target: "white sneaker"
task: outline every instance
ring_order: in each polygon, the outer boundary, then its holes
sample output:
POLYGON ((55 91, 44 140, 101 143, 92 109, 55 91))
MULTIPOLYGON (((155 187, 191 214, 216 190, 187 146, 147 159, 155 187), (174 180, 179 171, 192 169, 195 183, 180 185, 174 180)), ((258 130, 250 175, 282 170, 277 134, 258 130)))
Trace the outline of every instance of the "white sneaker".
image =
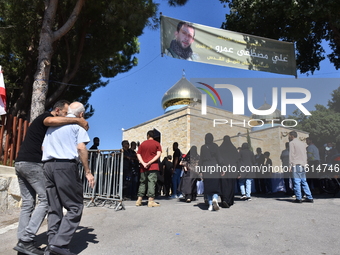
POLYGON ((213 199, 213 209, 216 211, 220 209, 218 203, 217 199, 213 199))
POLYGON ((246 195, 242 195, 240 199, 243 200, 245 200, 247 198, 246 195))
POLYGON ((183 195, 181 194, 177 197, 179 198, 183 198, 183 195))
POLYGON ((208 209, 209 211, 213 211, 213 205, 210 205, 208 209))

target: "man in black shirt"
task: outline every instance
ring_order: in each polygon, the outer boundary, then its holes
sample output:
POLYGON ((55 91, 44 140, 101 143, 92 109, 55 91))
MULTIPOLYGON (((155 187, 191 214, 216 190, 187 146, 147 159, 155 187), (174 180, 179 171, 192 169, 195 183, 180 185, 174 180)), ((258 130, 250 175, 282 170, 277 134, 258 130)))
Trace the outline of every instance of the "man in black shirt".
POLYGON ((27 254, 45 254, 42 250, 35 247, 33 240, 38 230, 46 215, 48 203, 46 194, 45 179, 43 172, 42 153, 42 145, 46 131, 49 126, 60 126, 68 124, 77 124, 88 130, 88 124, 86 120, 81 118, 72 118, 66 117, 68 108, 69 102, 65 100, 61 100, 54 105, 52 112, 46 112, 37 117, 31 124, 28 130, 24 140, 20 147, 19 153, 15 161, 15 168, 18 179, 21 194, 22 202, 17 235, 18 239, 18 243, 13 249, 19 252, 27 254), (35 208, 36 196, 38 196, 39 203, 35 208))
POLYGON ((178 144, 179 143, 175 142, 173 144, 173 152, 174 150, 173 157, 173 168, 172 187, 172 198, 182 198, 183 196, 179 190, 178 192, 178 188, 180 183, 182 170, 182 166, 180 165, 180 161, 182 154, 179 148, 178 149, 178 144))
POLYGON ((98 137, 94 137, 93 140, 93 144, 90 148, 90 150, 98 150, 98 147, 100 143, 100 139, 98 137))

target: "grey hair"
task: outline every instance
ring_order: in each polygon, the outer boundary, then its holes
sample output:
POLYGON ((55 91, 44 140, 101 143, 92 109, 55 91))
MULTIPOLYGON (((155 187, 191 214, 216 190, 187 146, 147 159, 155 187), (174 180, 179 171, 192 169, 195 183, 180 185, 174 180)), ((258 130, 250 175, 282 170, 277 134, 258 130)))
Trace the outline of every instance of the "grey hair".
POLYGON ((290 134, 288 135, 291 135, 296 138, 298 137, 298 135, 296 131, 292 131, 288 133, 290 134))
POLYGON ((68 110, 68 114, 72 114, 78 117, 79 117, 79 115, 83 112, 85 112, 85 108, 82 103, 78 102, 74 102, 70 104, 68 110))

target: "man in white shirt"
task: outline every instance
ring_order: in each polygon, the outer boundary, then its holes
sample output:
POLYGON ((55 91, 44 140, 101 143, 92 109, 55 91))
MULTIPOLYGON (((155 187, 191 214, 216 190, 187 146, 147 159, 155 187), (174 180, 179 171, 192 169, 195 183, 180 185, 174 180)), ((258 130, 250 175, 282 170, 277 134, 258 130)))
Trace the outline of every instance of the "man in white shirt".
MULTIPOLYGON (((46 179, 46 190, 48 201, 48 244, 47 251, 53 254, 68 255, 74 255, 69 251, 68 246, 80 222, 83 209, 83 187, 78 168, 78 157, 84 168, 84 173, 91 187, 94 188, 94 178, 88 166, 88 154, 86 145, 90 140, 86 130, 78 125, 71 124, 58 127, 49 127, 46 133, 43 144, 43 153, 42 160, 44 163, 44 172, 46 179), (68 212, 63 216, 63 206, 68 212)), ((75 102, 69 105, 67 117, 83 117, 85 110, 84 106, 80 102, 75 102)))

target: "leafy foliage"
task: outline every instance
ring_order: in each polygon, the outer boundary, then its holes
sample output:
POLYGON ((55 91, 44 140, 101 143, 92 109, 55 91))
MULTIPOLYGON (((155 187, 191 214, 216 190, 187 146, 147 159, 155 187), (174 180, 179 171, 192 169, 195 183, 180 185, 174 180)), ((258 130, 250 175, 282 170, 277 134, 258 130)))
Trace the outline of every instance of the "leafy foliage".
POLYGON ((336 111, 334 112, 339 112, 340 114, 340 86, 339 88, 333 91, 331 95, 332 97, 332 99, 328 101, 329 110, 330 109, 336 111))
MULTIPOLYGON (((329 109, 322 105, 315 105, 316 111, 311 111, 311 115, 307 117, 302 113, 298 110, 294 111, 292 116, 288 118, 297 120, 298 124, 295 128, 309 132, 311 137, 312 137, 315 144, 319 147, 328 142, 335 142, 339 147, 340 143, 340 111, 336 111, 332 109, 329 109)), ((336 91, 340 89, 338 88, 336 91)))
POLYGON ((319 1, 317 0, 295 0, 291 1, 263 0, 219 0, 223 3, 229 4, 230 13, 226 15, 226 21, 222 23, 222 28, 274 39, 295 42, 297 54, 297 66, 301 73, 314 73, 314 71, 320 69, 320 62, 326 58, 322 42, 327 41, 333 52, 327 56, 336 69, 340 69, 340 2, 336 0, 319 1))
POLYGON ((168 3, 170 6, 181 6, 185 5, 188 1, 189 0, 169 0, 168 3))
MULTIPOLYGON (((103 78, 110 78, 127 71, 138 64, 135 54, 139 52, 139 45, 137 37, 141 35, 146 26, 153 28, 158 27, 157 6, 152 0, 108 0, 104 1, 86 1, 75 24, 67 34, 53 43, 53 51, 45 109, 49 109, 58 99, 76 100, 81 102, 87 107, 87 117, 91 116, 94 111, 88 102, 93 91, 108 84, 103 78)), ((13 0, 0 0, 0 63, 3 67, 8 99, 8 105, 12 114, 26 117, 29 112, 31 105, 32 86, 37 65, 39 41, 39 35, 42 28, 42 22, 44 15, 44 1, 40 0, 25 1, 13 0)), ((68 20, 76 1, 69 0, 67 1, 59 1, 54 23, 53 31, 58 31, 68 20)))

